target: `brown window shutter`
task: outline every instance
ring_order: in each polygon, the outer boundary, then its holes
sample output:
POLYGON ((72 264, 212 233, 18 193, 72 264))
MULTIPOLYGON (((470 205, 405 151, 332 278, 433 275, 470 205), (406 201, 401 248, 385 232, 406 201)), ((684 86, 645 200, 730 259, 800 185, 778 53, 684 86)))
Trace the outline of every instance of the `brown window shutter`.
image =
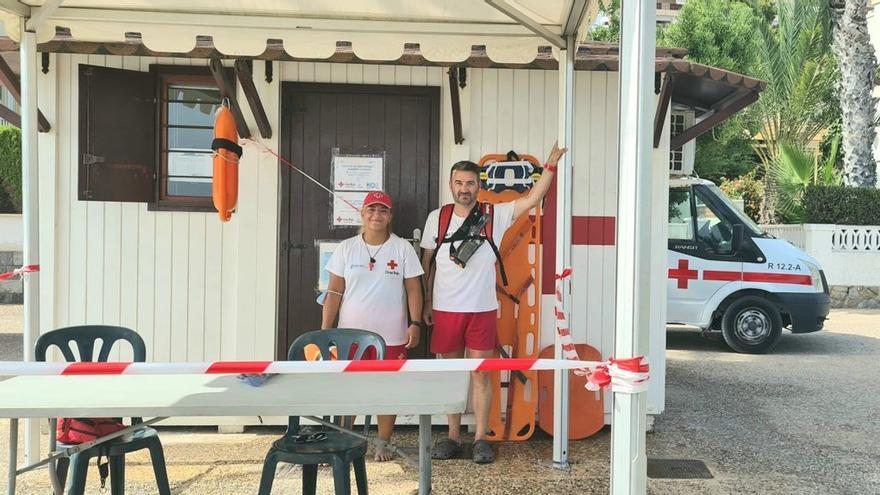
POLYGON ((153 202, 155 197, 156 139, 156 84, 155 74, 144 72, 80 64, 79 69, 79 177, 78 188, 80 200, 132 202, 153 202))

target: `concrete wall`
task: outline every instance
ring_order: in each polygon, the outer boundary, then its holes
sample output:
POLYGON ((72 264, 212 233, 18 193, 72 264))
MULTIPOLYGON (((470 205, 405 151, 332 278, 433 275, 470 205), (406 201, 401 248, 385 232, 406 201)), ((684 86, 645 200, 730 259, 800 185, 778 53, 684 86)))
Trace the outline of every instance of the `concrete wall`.
MULTIPOLYGON (((0 281, 0 304, 21 304, 23 301, 23 284, 21 280, 17 278, 0 281)), ((22 251, 0 251, 0 273, 6 273, 22 266, 22 251)))
POLYGON ((0 213, 0 252, 5 251, 22 251, 23 247, 23 236, 22 215, 15 213, 0 213))
MULTIPOLYGON (((22 266, 23 231, 22 227, 21 214, 0 214, 0 273, 6 273, 22 266)), ((0 281, 0 304, 20 304, 22 300, 22 282, 17 279, 10 279, 5 281, 0 281)))

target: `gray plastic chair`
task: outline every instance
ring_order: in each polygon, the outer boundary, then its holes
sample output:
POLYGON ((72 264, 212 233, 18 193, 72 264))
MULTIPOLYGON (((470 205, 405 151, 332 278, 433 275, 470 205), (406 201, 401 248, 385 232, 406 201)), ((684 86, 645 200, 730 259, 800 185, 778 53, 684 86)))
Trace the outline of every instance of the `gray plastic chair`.
MULTIPOLYGON (((84 493, 90 459, 102 455, 108 457, 111 495, 124 494, 125 454, 144 449, 149 450, 157 484, 158 492, 162 495, 171 495, 163 450, 156 429, 146 427, 134 432, 82 451, 72 456, 69 460, 71 475, 68 495, 80 495, 84 493)), ((117 341, 126 341, 132 346, 133 362, 144 362, 146 358, 146 351, 143 339, 134 331, 124 327, 97 325, 67 327, 54 330, 40 336, 35 345, 35 361, 45 361, 48 348, 52 346, 58 347, 67 362, 76 362, 77 358, 73 351, 74 347, 78 350, 80 362, 107 362, 112 348, 117 341), (100 341, 98 356, 93 358, 96 341, 100 341)), ((68 459, 59 459, 56 470, 61 486, 64 486, 68 468, 68 459)), ((131 424, 141 423, 143 419, 132 417, 131 424)), ((53 427, 51 434, 54 440, 55 431, 53 427)))
MULTIPOLYGON (((258 494, 270 495, 278 462, 302 465, 302 495, 316 495, 317 467, 324 462, 332 465, 336 495, 350 495, 350 468, 354 467, 358 495, 368 495, 365 456, 367 452, 367 442, 336 430, 300 433, 300 421, 298 416, 290 416, 288 428, 283 437, 274 442, 265 459, 258 494)), ((289 349, 288 359, 292 361, 305 361, 305 347, 311 343, 319 347, 321 359, 332 359, 330 348, 335 345, 339 359, 360 360, 368 348, 375 347, 376 359, 384 359, 385 343, 381 336, 369 331, 353 329, 330 329, 307 332, 296 339, 289 349), (356 345, 356 349, 352 356, 352 348, 356 345)), ((369 417, 366 418, 365 431, 369 426, 369 417)))

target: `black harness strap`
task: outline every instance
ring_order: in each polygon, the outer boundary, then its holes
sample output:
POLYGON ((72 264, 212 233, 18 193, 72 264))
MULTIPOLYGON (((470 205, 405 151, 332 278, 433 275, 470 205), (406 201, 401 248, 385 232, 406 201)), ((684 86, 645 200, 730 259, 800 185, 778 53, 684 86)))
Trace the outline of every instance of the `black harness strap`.
POLYGON ((232 141, 222 138, 214 138, 212 142, 211 149, 215 151, 219 149, 225 149, 234 153, 240 158, 243 153, 243 148, 236 143, 232 141))
POLYGON ((508 284, 508 282, 504 265, 500 253, 491 236, 486 238, 495 255, 498 262, 500 274, 502 279, 502 283, 505 288, 508 284))
MULTIPOLYGON (((503 286, 507 286, 508 282, 503 262, 499 251, 493 239, 492 230, 493 219, 490 219, 479 236, 470 235, 468 232, 473 224, 478 221, 483 213, 482 203, 477 203, 472 209, 468 216, 459 228, 450 237, 445 237, 453 212, 451 203, 441 208, 440 214, 438 234, 436 240, 436 247, 433 252, 429 266, 434 266, 439 249, 442 243, 450 243, 450 255, 454 255, 456 251, 453 242, 462 241, 472 239, 483 239, 487 241, 496 257, 498 264, 503 286), (451 218, 442 218, 448 214, 451 218), (441 233, 439 229, 443 230, 441 233)), ((491 205, 488 205, 490 215, 494 215, 494 210, 491 205)))

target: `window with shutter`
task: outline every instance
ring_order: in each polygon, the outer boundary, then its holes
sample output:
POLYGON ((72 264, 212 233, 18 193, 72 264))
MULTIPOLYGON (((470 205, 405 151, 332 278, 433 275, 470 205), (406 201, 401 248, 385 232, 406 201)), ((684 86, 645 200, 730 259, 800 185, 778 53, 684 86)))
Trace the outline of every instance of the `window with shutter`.
MULTIPOLYGON (((677 149, 670 149, 669 175, 690 175, 693 173, 695 154, 695 140, 692 140, 677 149)), ((670 133, 671 137, 675 137, 694 125, 695 121, 694 110, 675 109, 670 111, 670 133)))
POLYGON ((214 117, 221 100, 221 94, 207 67, 153 65, 149 72, 134 71, 80 64, 79 200, 146 202, 155 210, 215 211, 212 201, 212 143, 214 117))
POLYGON ((214 118, 221 102, 221 93, 207 67, 190 67, 157 65, 150 68, 158 77, 159 105, 159 124, 158 128, 159 150, 159 176, 156 208, 166 210, 214 211, 212 199, 213 154, 210 147, 213 139, 214 118))
POLYGON ((156 78, 152 73, 86 65, 79 65, 79 141, 78 196, 80 200, 133 202, 151 202, 155 199, 156 160, 155 128, 156 124, 156 78))

